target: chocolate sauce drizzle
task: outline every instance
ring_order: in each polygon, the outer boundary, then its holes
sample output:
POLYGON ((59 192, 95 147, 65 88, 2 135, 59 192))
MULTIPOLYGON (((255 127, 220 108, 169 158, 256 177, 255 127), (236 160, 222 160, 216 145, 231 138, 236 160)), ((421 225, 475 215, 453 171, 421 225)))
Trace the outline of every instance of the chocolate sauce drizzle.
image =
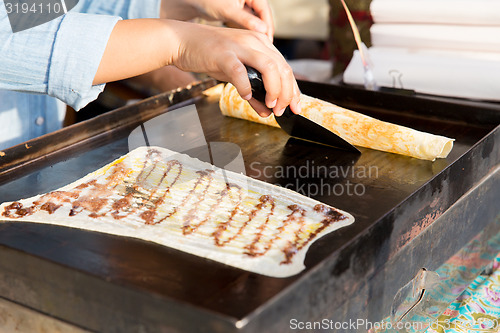
POLYGON ((252 211, 248 214, 248 218, 246 220, 238 229, 233 235, 222 241, 222 237, 229 228, 234 220, 235 215, 240 211, 240 206, 241 202, 234 208, 230 215, 229 219, 225 222, 219 224, 216 230, 212 235, 214 238, 216 246, 222 247, 231 242, 241 235, 247 227, 252 221, 255 216, 266 207, 270 207, 267 215, 266 220, 263 225, 265 227, 269 221, 270 216, 273 214, 275 206, 274 199, 266 195, 260 196, 259 202, 252 211))
POLYGON ((180 162, 175 160, 167 161, 166 169, 161 178, 157 186, 153 190, 150 195, 147 201, 148 201, 154 204, 147 210, 141 213, 140 217, 144 220, 146 224, 150 225, 154 225, 160 223, 154 221, 157 211, 158 207, 165 202, 166 196, 170 193, 171 189, 178 181, 182 173, 183 167, 180 162), (174 179, 170 184, 166 185, 166 188, 164 192, 158 199, 154 200, 154 196, 167 177, 174 167, 176 167, 177 172, 174 179))
POLYGON ((205 232, 200 228, 215 219, 220 219, 220 209, 223 202, 228 207, 225 220, 214 221, 215 230, 206 235, 212 237, 216 246, 225 247, 243 235, 252 224, 249 232, 251 241, 244 246, 244 254, 250 257, 264 256, 280 241, 284 232, 290 228, 295 231, 292 238, 284 244, 278 245, 285 258, 280 264, 290 264, 295 254, 313 241, 315 237, 331 225, 348 218, 336 210, 320 203, 314 207, 314 212, 324 217, 320 223, 306 224, 307 210, 295 204, 287 206, 289 213, 283 221, 279 221, 279 226, 273 233, 269 232, 270 226, 275 213, 276 199, 269 195, 262 195, 253 206, 248 207, 248 200, 244 201, 246 192, 236 184, 227 183, 218 191, 214 190, 214 170, 198 170, 192 187, 177 205, 171 207, 171 211, 162 216, 158 216, 158 208, 165 203, 170 203, 168 196, 183 174, 183 164, 176 160, 171 160, 162 163, 160 151, 150 149, 139 174, 132 180, 128 178, 129 170, 121 163, 115 164, 103 184, 98 183, 96 179, 79 185, 70 191, 56 191, 45 194, 28 207, 19 202, 14 202, 4 208, 2 216, 12 218, 20 218, 29 216, 41 210, 50 215, 62 207, 72 205, 68 216, 75 216, 87 211, 90 218, 109 216, 118 221, 135 213, 148 225, 157 225, 167 221, 175 215, 174 221, 181 221, 181 231, 184 236, 205 232), (160 169, 164 170, 161 179, 155 184, 148 185, 148 180, 155 170, 160 169), (213 202, 204 210, 199 208, 202 202, 213 202), (256 216, 262 217, 258 226, 254 225, 256 216), (116 200, 109 197, 118 193, 120 197, 116 200))

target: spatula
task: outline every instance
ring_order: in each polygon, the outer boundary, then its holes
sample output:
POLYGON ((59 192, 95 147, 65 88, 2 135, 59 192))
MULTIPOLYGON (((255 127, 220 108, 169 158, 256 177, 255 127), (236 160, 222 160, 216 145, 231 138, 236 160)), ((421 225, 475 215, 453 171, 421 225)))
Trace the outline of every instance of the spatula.
MULTIPOLYGON (((282 116, 275 118, 282 129, 291 136, 301 139, 334 147, 353 152, 360 153, 360 151, 348 142, 326 128, 300 115, 294 114, 288 106, 282 116)), ((258 101, 265 104, 265 99, 266 93, 261 74, 254 68, 247 66, 247 70, 252 89, 252 96, 258 101)))

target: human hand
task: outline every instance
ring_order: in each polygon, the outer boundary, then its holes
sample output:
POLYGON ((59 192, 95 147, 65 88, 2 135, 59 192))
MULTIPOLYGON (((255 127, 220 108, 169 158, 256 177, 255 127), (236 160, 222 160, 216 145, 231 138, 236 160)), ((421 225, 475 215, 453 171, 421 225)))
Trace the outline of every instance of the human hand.
POLYGON ((267 0, 162 0, 161 13, 162 18, 181 20, 189 20, 196 17, 201 17, 210 20, 218 20, 234 24, 250 30, 266 34, 272 40, 274 33, 274 28, 272 14, 267 0))
POLYGON ((250 84, 245 65, 253 67, 262 74, 266 93, 266 106, 274 111, 277 116, 281 115, 289 104, 293 112, 300 113, 300 93, 291 68, 266 35, 248 30, 220 28, 172 20, 139 19, 118 21, 112 32, 93 81, 95 85, 137 76, 168 65, 174 65, 183 71, 206 73, 217 79, 231 82, 243 98, 247 99, 260 115, 265 116, 270 114, 269 110, 253 99, 250 84))
POLYGON ((231 82, 243 98, 249 101, 253 108, 262 116, 268 116, 271 108, 276 115, 280 116, 289 104, 293 112, 300 113, 300 93, 291 68, 279 52, 265 35, 251 31, 245 30, 212 27, 169 20, 169 24, 174 31, 179 44, 178 52, 173 55, 172 62, 175 66, 185 71, 196 72, 204 72, 219 80, 231 82), (259 71, 262 75, 266 92, 266 103, 267 108, 252 98, 251 87, 244 64, 253 67, 259 71))

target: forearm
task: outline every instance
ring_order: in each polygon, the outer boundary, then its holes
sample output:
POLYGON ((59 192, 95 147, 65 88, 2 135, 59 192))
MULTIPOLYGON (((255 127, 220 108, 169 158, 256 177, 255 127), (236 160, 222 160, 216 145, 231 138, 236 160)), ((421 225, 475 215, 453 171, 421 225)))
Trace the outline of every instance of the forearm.
POLYGON ((127 20, 118 22, 112 32, 93 82, 95 84, 99 84, 128 78, 143 74, 171 64, 179 47, 179 41, 177 36, 171 26, 176 23, 167 20, 151 19, 139 19, 137 20, 127 20))
POLYGON ((280 115, 289 104, 294 112, 300 112, 299 102, 300 94, 291 70, 283 57, 272 44, 266 35, 246 30, 218 28, 170 20, 152 19, 144 19, 118 22, 112 31, 94 78, 94 85, 137 76, 168 65, 173 65, 184 71, 200 73, 205 73, 219 80, 233 83, 242 97, 251 99, 251 87, 244 64, 253 67, 262 73, 264 84, 266 88, 266 105, 280 115))
POLYGON ((151 89, 155 90, 159 92, 169 91, 180 87, 184 87, 195 82, 196 80, 195 76, 191 73, 182 71, 177 68, 173 66, 166 66, 154 71, 132 78, 131 81, 132 82, 151 89))

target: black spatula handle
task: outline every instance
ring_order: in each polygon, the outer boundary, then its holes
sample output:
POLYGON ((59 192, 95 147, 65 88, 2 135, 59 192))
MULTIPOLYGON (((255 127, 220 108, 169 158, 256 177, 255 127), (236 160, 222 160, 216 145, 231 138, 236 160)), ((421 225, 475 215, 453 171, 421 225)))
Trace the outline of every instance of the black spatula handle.
POLYGON ((254 98, 265 105, 266 90, 265 89, 261 73, 252 67, 248 66, 246 66, 246 67, 252 90, 252 97, 254 98))
MULTIPOLYGON (((331 146, 336 147, 355 152, 360 153, 357 149, 348 142, 326 128, 304 117, 293 113, 288 105, 283 115, 279 117, 275 117, 276 121, 285 132, 292 136, 309 141, 322 143, 331 146)), ((266 90, 265 89, 261 73, 252 67, 246 66, 252 90, 252 97, 265 105, 266 90)))

